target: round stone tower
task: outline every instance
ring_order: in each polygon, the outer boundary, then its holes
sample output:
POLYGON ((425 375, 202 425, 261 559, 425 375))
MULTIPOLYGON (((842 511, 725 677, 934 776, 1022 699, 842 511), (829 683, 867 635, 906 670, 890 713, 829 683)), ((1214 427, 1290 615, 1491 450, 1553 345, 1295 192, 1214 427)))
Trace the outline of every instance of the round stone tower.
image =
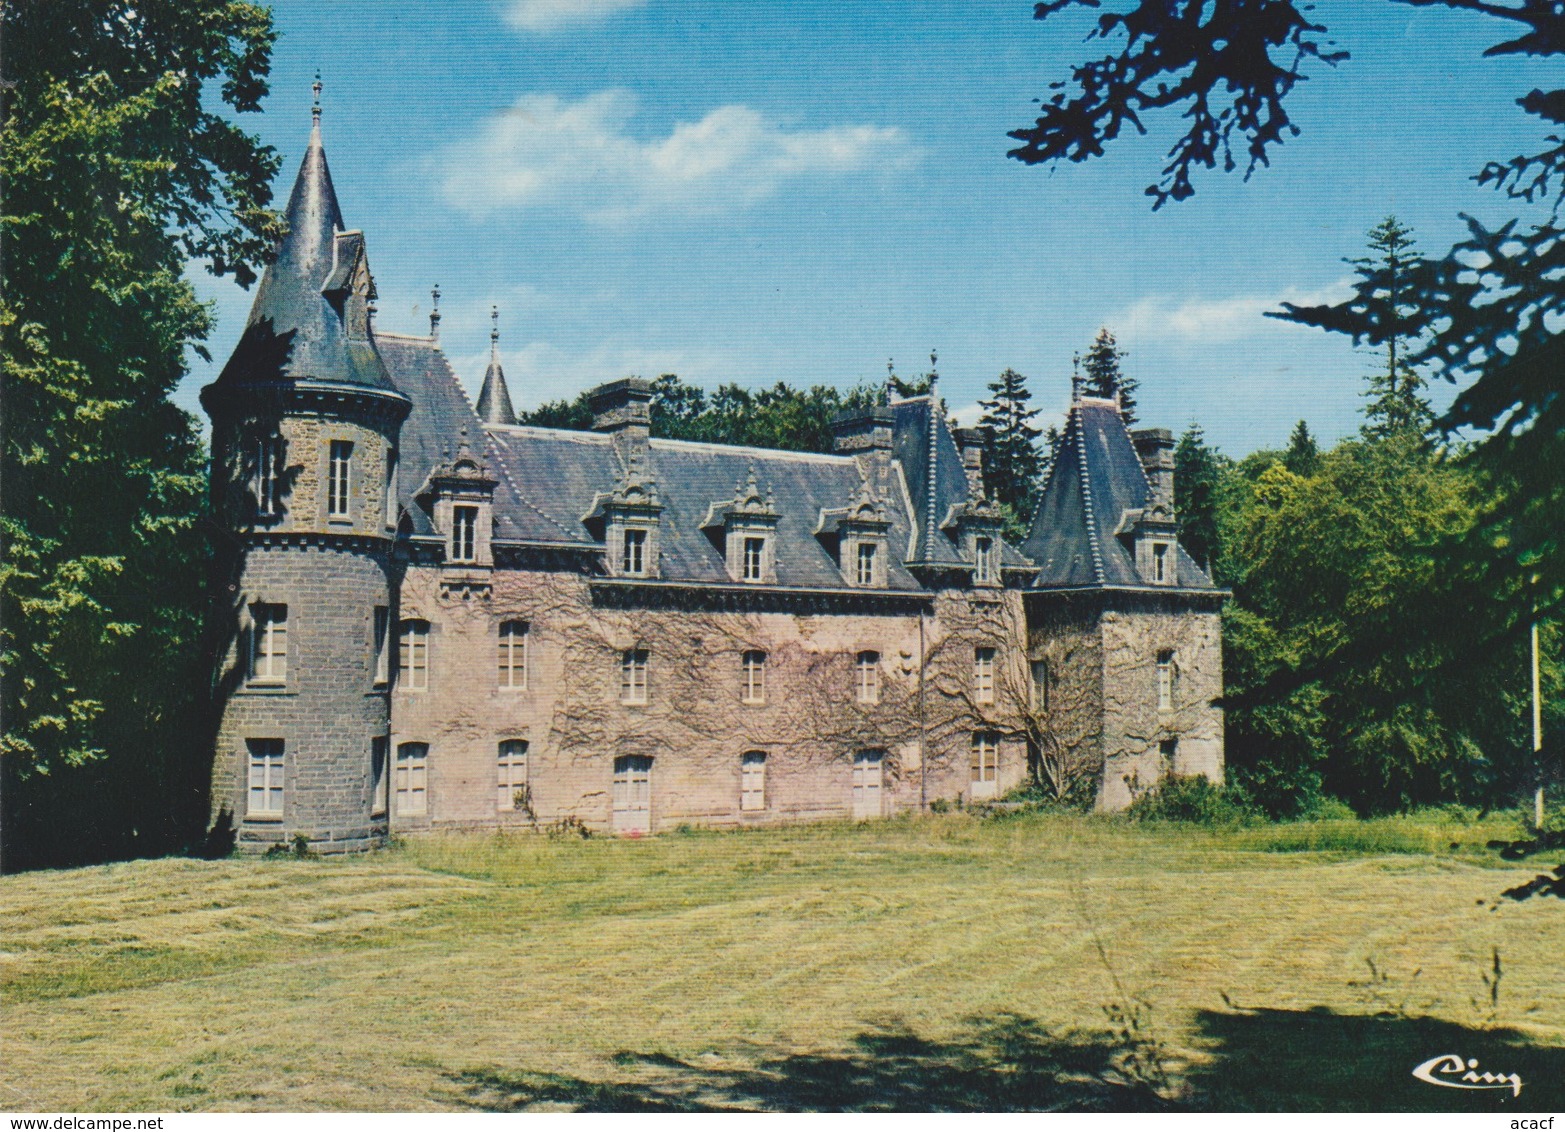
POLYGON ((212 420, 212 498, 224 548, 215 567, 219 625, 225 648, 216 678, 217 733, 212 792, 215 825, 232 827, 240 850, 257 851, 306 838, 311 850, 328 852, 367 848, 386 840, 386 755, 397 589, 391 552, 396 529, 396 441, 411 404, 392 385, 374 345, 371 322, 375 292, 361 232, 345 231, 321 142, 318 102, 310 141, 287 207, 289 230, 264 274, 243 336, 217 381, 202 391, 202 402, 212 420))

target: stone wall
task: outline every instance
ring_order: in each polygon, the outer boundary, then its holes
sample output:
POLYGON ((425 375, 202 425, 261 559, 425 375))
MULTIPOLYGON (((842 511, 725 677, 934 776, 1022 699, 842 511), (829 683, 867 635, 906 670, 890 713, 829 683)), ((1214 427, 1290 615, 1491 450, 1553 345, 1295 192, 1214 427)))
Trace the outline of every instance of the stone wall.
POLYGON ((610 826, 613 762, 623 754, 651 757, 652 828, 688 823, 714 825, 786 822, 853 815, 853 752, 884 750, 882 815, 917 809, 926 800, 971 796, 972 733, 989 728, 1003 732, 996 794, 1024 781, 1027 752, 1003 683, 992 705, 973 702, 973 647, 994 643, 1000 668, 1021 654, 1014 631, 1020 608, 1016 594, 981 599, 943 593, 923 621, 929 669, 920 708, 920 618, 915 612, 848 610, 800 613, 609 607, 594 598, 588 578, 561 572, 496 569, 489 596, 442 596, 440 566, 410 567, 401 594, 401 616, 431 622, 430 681, 423 691, 400 685, 393 699, 393 744, 429 743, 427 813, 392 816, 396 828, 517 825, 575 816, 598 828, 610 826), (498 746, 509 738, 528 742, 530 811, 503 809, 496 773, 498 746), (499 688, 497 628, 511 618, 529 624, 528 687, 524 690, 499 688), (650 655, 648 704, 621 703, 621 660, 625 650, 644 648, 650 655), (747 751, 766 752, 765 807, 756 811, 740 810, 741 756, 747 751), (764 703, 742 702, 742 654, 750 649, 766 652, 764 703), (879 652, 879 703, 857 701, 856 655, 879 652))

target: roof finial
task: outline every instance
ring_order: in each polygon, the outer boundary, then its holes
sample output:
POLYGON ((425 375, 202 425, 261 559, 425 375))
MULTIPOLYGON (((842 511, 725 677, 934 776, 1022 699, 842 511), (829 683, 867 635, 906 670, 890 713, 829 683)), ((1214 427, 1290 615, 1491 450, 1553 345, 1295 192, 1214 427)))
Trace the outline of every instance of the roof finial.
POLYGON ((938 397, 937 393, 939 376, 937 368, 938 359, 936 350, 932 349, 930 355, 931 369, 928 375, 929 379, 929 393, 932 405, 937 401, 938 397))
POLYGON ((321 107, 320 98, 322 87, 320 72, 317 70, 312 87, 313 96, 312 115, 312 127, 319 128, 321 116, 321 107))
POLYGON ((437 282, 432 289, 432 307, 429 318, 430 318, 431 340, 437 342, 439 338, 439 328, 441 317, 439 310, 439 304, 441 292, 437 282))
POLYGON ((497 358, 499 332, 498 327, 498 309, 497 304, 492 305, 491 313, 492 327, 490 336, 491 340, 491 360, 497 358))
POLYGON ((1080 356, 1078 352, 1073 354, 1073 368, 1071 381, 1072 387, 1072 403, 1080 402, 1082 394, 1082 380, 1079 369, 1080 363, 1080 356))

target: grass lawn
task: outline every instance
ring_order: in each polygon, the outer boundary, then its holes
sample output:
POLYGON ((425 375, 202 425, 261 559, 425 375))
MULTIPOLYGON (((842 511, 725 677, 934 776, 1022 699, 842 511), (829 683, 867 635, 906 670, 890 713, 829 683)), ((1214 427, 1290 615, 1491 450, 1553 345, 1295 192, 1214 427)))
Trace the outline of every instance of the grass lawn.
POLYGON ((0 878, 1 1086, 6 1110, 689 1108, 972 1108, 1551 1109, 1565 1102, 1565 900, 1499 898, 1565 854, 1502 862, 1484 841, 1521 835, 1506 819, 1470 824, 1413 819, 1217 830, 1038 814, 983 820, 961 813, 862 825, 667 835, 647 840, 445 837, 351 860, 160 860, 0 878), (1523 1095, 1436 1088, 1411 1078, 1414 1065, 1446 1052, 1480 1059, 1483 1069, 1522 1075, 1523 1095), (1503 969, 1497 997, 1485 983, 1497 949, 1503 969))

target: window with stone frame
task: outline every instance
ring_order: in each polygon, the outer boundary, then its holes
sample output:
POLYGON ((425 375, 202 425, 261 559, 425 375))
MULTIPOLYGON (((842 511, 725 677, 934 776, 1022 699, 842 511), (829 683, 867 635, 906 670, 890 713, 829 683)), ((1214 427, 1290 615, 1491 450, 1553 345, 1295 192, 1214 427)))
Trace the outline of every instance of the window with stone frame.
POLYGON ((874 704, 880 701, 880 654, 872 650, 864 650, 857 654, 855 662, 855 680, 857 701, 862 704, 874 704))
POLYGON ((480 509, 476 506, 459 504, 452 507, 451 561, 457 563, 474 563, 477 559, 477 529, 480 509))
POLYGON ((354 446, 350 440, 332 440, 329 447, 328 488, 328 516, 332 518, 349 518, 349 505, 351 482, 351 463, 354 446))
POLYGON ((284 811, 285 740, 273 738, 247 739, 248 757, 248 787, 247 816, 281 816, 284 811))
POLYGON ((423 690, 429 687, 430 650, 430 622, 420 619, 409 619, 401 622, 399 637, 398 686, 404 690, 423 690))
POLYGON ((765 702, 765 683, 767 654, 760 650, 747 650, 742 655, 742 670, 741 697, 743 702, 749 704, 760 704, 765 702))
POLYGON ((625 650, 622 654, 621 675, 621 702, 625 704, 646 704, 648 700, 650 650, 642 648, 625 650))
POLYGON ((389 606, 374 606, 372 613, 372 638, 371 643, 372 681, 375 686, 388 684, 390 675, 389 606))
POLYGON ((398 461, 398 452, 396 448, 388 448, 386 455, 386 469, 384 489, 385 511, 384 519, 386 527, 394 527, 397 523, 399 508, 397 487, 398 461))
POLYGON ((763 811, 766 807, 765 787, 767 756, 764 751, 755 750, 746 752, 741 757, 741 792, 740 807, 742 811, 749 812, 763 811))
POLYGON ((994 540, 987 536, 976 536, 974 541, 975 553, 975 564, 974 581, 979 584, 993 584, 997 579, 996 560, 997 556, 994 540))
POLYGON ((420 741, 398 744, 395 771, 395 812, 401 816, 425 815, 428 811, 428 761, 429 745, 420 741))
POLYGON ((255 493, 257 514, 264 517, 271 517, 280 513, 280 486, 283 448, 281 436, 271 435, 258 438, 256 442, 255 493))
POLYGON ((499 742, 497 756, 497 810, 501 812, 511 812, 518 809, 518 794, 529 804, 528 761, 529 745, 526 740, 510 739, 499 742))
POLYGON ((973 688, 975 702, 982 704, 994 703, 995 694, 995 671, 996 649, 988 645, 975 648, 974 659, 973 688))
POLYGON ((741 571, 741 579, 746 582, 760 582, 764 580, 764 567, 766 544, 767 539, 763 536, 748 535, 743 537, 741 571))
POLYGON ((1170 544, 1156 541, 1152 546, 1152 562, 1153 582, 1160 584, 1167 582, 1169 577, 1168 568, 1170 549, 1170 544))
POLYGON ((1163 711, 1172 711, 1175 705, 1177 686, 1177 673, 1175 661, 1175 654, 1173 650, 1163 650, 1157 653, 1156 664, 1158 710, 1163 711))
POLYGON ((528 686, 528 647, 530 627, 527 621, 516 619, 502 621, 498 628, 498 686, 503 690, 525 690, 528 686))
POLYGON ((1045 658, 1031 661, 1031 691, 1033 708, 1040 712, 1048 712, 1050 703, 1050 686, 1051 676, 1049 664, 1045 658))
POLYGON ((856 584, 860 586, 872 586, 876 584, 877 545, 872 542, 861 542, 857 543, 856 556, 856 584))
POLYGON ((1179 743, 1177 737, 1160 740, 1159 747, 1159 753, 1166 774, 1177 774, 1177 764, 1179 743))
POLYGON ((635 528, 627 528, 623 533, 621 564, 621 571, 624 575, 634 577, 647 576, 647 555, 648 533, 645 529, 635 528))
POLYGON ((287 680, 288 645, 288 605, 279 603, 258 603, 252 607, 252 641, 250 679, 253 683, 282 684, 287 680))
POLYGON ((972 789, 973 796, 992 796, 996 787, 1000 737, 997 731, 978 731, 972 735, 970 764, 972 789))

